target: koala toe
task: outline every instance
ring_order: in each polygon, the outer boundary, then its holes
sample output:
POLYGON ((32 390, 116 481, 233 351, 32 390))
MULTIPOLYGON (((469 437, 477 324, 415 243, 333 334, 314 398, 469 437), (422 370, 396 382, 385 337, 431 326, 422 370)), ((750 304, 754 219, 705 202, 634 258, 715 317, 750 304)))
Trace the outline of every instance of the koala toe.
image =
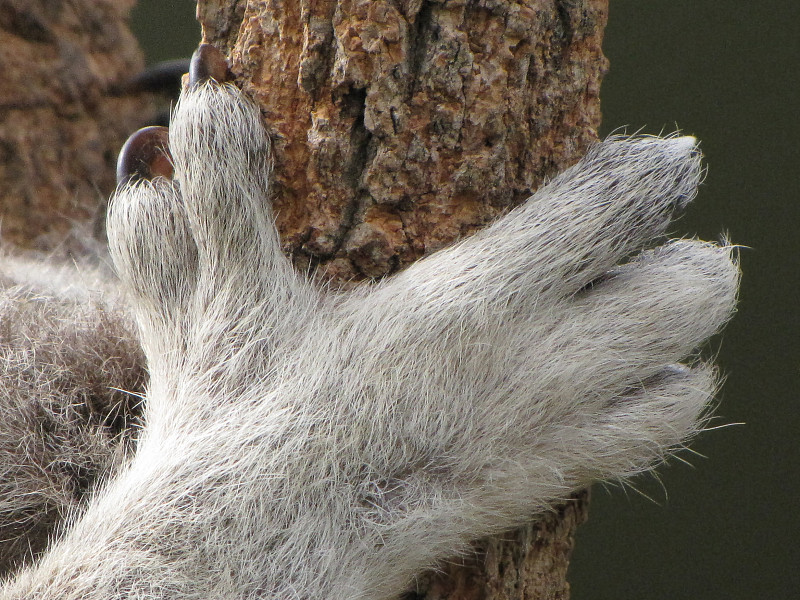
POLYGON ((582 291, 560 310, 555 311, 559 324, 548 331, 547 344, 540 344, 531 360, 539 360, 547 373, 548 391, 568 397, 601 399, 621 393, 637 382, 653 376, 666 366, 684 359, 724 325, 735 309, 739 270, 731 255, 731 249, 697 241, 679 240, 641 254, 634 260, 610 272, 605 279, 582 291))
POLYGON ((269 168, 270 144, 261 122, 258 108, 237 89, 229 85, 218 85, 212 79, 184 91, 174 113, 170 128, 170 147, 175 163, 175 178, 179 183, 190 223, 198 248, 201 269, 215 286, 229 285, 243 289, 253 289, 268 268, 267 262, 280 253, 280 246, 267 196, 269 168))
POLYGON ((119 277, 130 296, 142 330, 145 349, 155 351, 156 340, 172 340, 184 331, 190 303, 197 284, 197 250, 177 183, 158 176, 154 181, 140 180, 121 186, 110 202, 107 224, 110 253, 119 277))
POLYGON ((582 431, 585 442, 592 445, 591 451, 584 454, 589 460, 586 479, 625 477, 650 469, 670 453, 684 446, 703 428, 710 410, 710 405, 719 385, 719 376, 711 365, 701 364, 696 366, 678 368, 664 367, 660 372, 614 400, 606 411, 600 412, 582 431))

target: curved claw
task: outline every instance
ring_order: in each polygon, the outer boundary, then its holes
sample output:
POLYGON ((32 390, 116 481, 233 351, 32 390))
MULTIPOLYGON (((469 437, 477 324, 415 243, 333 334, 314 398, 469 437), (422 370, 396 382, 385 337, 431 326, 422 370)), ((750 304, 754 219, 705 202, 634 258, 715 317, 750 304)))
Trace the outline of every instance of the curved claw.
POLYGON ((226 59, 220 50, 210 44, 201 44, 193 54, 190 64, 189 71, 189 87, 193 87, 208 80, 213 80, 219 83, 223 83, 232 79, 232 75, 229 69, 226 59))
POLYGON ((168 128, 160 126, 151 126, 139 130, 130 136, 121 149, 117 162, 117 181, 119 185, 138 179, 151 180, 159 176, 171 179, 174 171, 169 148, 168 128))

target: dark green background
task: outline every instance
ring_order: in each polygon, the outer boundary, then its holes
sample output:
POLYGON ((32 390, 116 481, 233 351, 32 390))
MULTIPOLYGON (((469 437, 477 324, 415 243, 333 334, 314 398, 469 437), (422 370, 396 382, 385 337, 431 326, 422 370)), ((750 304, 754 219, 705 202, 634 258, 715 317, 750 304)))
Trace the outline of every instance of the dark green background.
MULTIPOLYGON (((800 3, 790 0, 756 2, 708 0, 613 0, 604 49, 612 65, 603 85, 604 134, 623 126, 651 133, 681 129, 700 138, 710 171, 697 199, 674 233, 716 240, 725 231, 736 244, 742 244, 741 262, 744 273, 739 313, 711 349, 727 377, 715 423, 744 423, 704 434, 692 447, 704 457, 686 454, 693 467, 674 461, 654 478, 646 477, 633 482, 637 491, 606 485, 595 485, 590 521, 581 528, 571 572, 574 599, 739 599, 800 597, 800 463, 797 447, 800 437, 798 322, 800 194, 798 167, 800 51, 800 3)), ((133 20, 151 62, 190 54, 199 37, 192 1, 141 1, 133 20)))

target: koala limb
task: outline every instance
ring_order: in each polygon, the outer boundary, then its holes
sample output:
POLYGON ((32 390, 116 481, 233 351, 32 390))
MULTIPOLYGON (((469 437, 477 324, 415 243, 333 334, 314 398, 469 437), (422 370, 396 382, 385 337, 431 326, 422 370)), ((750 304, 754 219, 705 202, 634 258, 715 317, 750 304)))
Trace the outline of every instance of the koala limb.
POLYGON ((139 322, 150 373, 144 429, 134 458, 92 500, 86 512, 35 567, 23 571, 0 590, 0 598, 359 598, 381 600, 399 595, 418 572, 466 549, 471 540, 512 528, 594 479, 625 477, 649 468, 700 430, 717 382, 712 366, 677 364, 724 324, 734 309, 739 274, 729 249, 688 239, 645 250, 664 233, 674 212, 691 200, 702 173, 693 138, 611 138, 493 226, 381 283, 345 293, 324 293, 294 272, 281 250, 267 198, 268 147, 258 110, 237 88, 205 82, 183 92, 168 135, 175 178, 126 184, 113 201, 108 224, 112 256, 139 322))

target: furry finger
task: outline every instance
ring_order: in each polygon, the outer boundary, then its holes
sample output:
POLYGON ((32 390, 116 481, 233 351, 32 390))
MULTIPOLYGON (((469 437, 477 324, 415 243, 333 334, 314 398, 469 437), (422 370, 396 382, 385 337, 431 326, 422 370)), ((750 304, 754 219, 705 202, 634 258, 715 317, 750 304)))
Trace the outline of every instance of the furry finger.
POLYGON ((121 187, 110 202, 107 224, 110 254, 124 288, 128 291, 143 334, 143 345, 150 356, 179 342, 178 338, 186 335, 188 310, 197 285, 198 269, 197 251, 177 184, 162 177, 151 181, 139 181, 121 187))
POLYGON ((701 364, 694 367, 664 367, 660 372, 611 402, 604 411, 598 413, 595 419, 579 429, 577 445, 586 449, 583 453, 585 465, 577 465, 575 469, 577 480, 582 483, 602 478, 628 477, 651 469, 669 455, 686 446, 693 437, 703 430, 715 395, 720 383, 716 370, 711 365, 701 364))
POLYGON ((294 324, 308 321, 307 314, 316 304, 319 294, 291 264, 283 254, 267 195, 270 160, 270 144, 257 106, 235 87, 199 77, 194 84, 183 91, 170 125, 170 147, 175 163, 175 179, 179 185, 192 235, 197 246, 199 277, 191 312, 195 324, 191 345, 198 353, 192 360, 199 365, 239 364, 256 356, 263 366, 270 362, 276 346, 295 334, 299 328, 294 324))
POLYGON ((283 255, 267 197, 270 162, 270 143, 260 119, 259 109, 236 88, 230 85, 219 85, 211 79, 184 90, 172 118, 170 129, 170 147, 175 160, 175 177, 179 182, 200 256, 201 268, 217 287, 229 281, 232 285, 257 284, 276 270, 285 271, 291 268, 283 255))
POLYGON ((560 321, 539 344, 530 359, 541 365, 540 380, 549 383, 542 392, 566 398, 595 398, 600 401, 657 372, 662 365, 682 360, 693 352, 728 321, 735 309, 740 270, 732 256, 732 249, 698 241, 680 240, 641 254, 633 261, 611 272, 606 279, 583 291, 554 316, 560 321), (543 350, 553 349, 549 359, 543 350))

